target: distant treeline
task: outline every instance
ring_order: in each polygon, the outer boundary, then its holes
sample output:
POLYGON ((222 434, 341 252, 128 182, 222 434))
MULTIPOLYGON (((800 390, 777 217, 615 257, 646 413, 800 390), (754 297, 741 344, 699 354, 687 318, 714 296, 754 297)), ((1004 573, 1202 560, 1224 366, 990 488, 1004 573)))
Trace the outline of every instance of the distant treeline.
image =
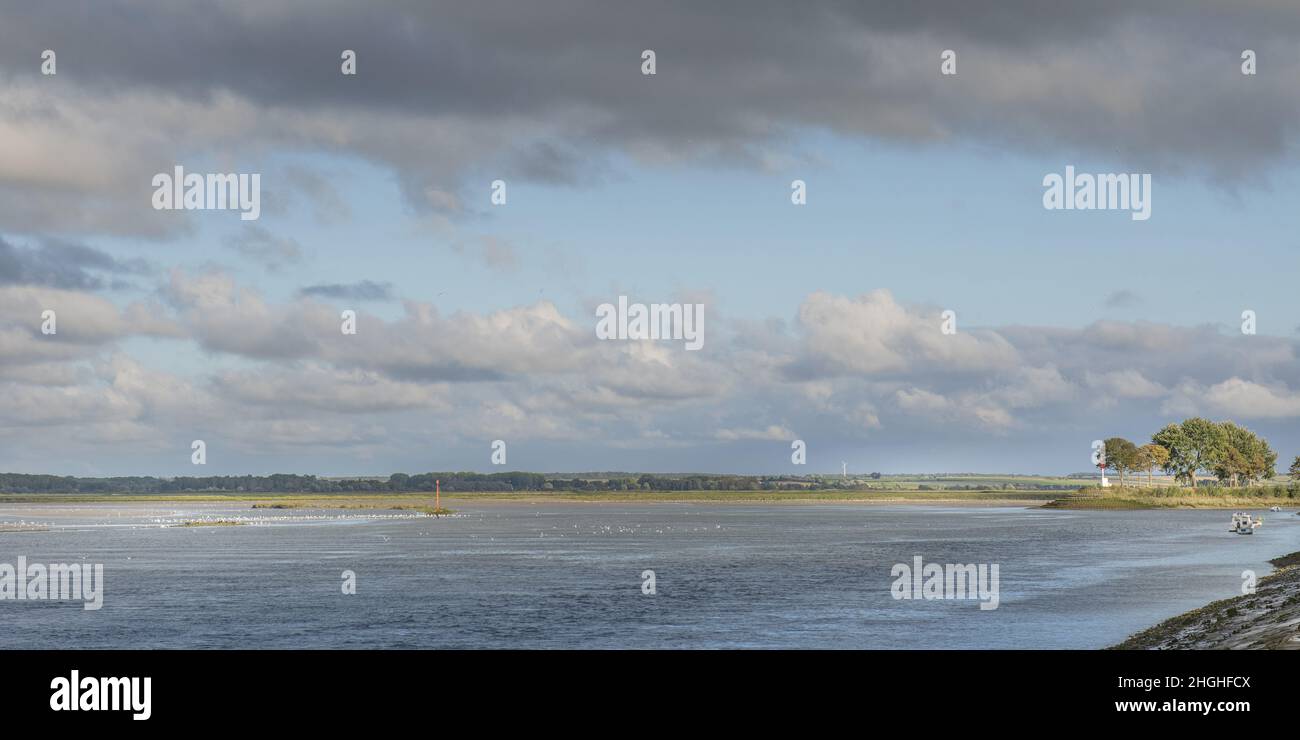
POLYGON ((440 480, 443 491, 489 491, 542 490, 546 482, 544 475, 531 473, 508 472, 491 474, 463 473, 392 474, 388 479, 327 479, 312 475, 278 474, 263 476, 220 476, 160 478, 150 476, 95 478, 0 473, 0 492, 15 493, 156 493, 206 492, 343 493, 381 491, 404 492, 434 491, 435 479, 440 480))
POLYGON ((511 472, 484 474, 464 472, 410 474, 396 473, 386 478, 330 479, 310 475, 278 474, 263 476, 221 476, 162 478, 146 476, 97 478, 0 473, 0 493, 116 493, 251 492, 288 493, 433 492, 436 479, 444 492, 497 492, 553 490, 600 491, 650 490, 657 491, 779 489, 788 484, 783 480, 731 475, 679 476, 642 475, 598 480, 551 478, 539 473, 511 472))
MULTIPOLYGON (((115 477, 81 477, 0 473, 0 494, 80 493, 85 494, 165 494, 213 492, 232 493, 342 494, 384 492, 400 493, 433 492, 437 479, 443 492, 521 492, 554 490, 584 492, 633 491, 860 491, 919 490, 923 491, 1026 490, 1075 490, 1079 484, 1070 480, 1017 482, 1013 478, 962 483, 947 476, 935 476, 935 481, 919 484, 908 481, 893 483, 876 473, 852 479, 823 475, 646 474, 627 473, 558 475, 526 472, 477 473, 469 472, 433 472, 412 475, 399 472, 386 477, 331 478, 292 474, 160 478, 149 476, 115 477)), ((1123 454, 1110 455, 1112 444, 1107 440, 1108 458, 1123 459, 1123 454)))

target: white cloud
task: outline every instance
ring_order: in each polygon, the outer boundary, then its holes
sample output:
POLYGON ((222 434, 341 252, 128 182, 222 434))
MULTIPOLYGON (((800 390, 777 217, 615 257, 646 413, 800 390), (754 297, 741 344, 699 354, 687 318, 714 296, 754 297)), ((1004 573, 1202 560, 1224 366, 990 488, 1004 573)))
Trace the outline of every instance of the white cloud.
POLYGON ((1119 399, 1147 399, 1163 397, 1168 391, 1163 386, 1148 379, 1137 369, 1127 369, 1097 373, 1086 371, 1084 375, 1084 382, 1089 388, 1119 399))
POLYGON ((792 440, 796 437, 793 432, 781 425, 770 425, 764 428, 725 428, 717 430, 714 434, 715 438, 728 441, 743 440, 792 440))
POLYGON ((822 292, 813 293, 800 305, 799 322, 804 332, 806 360, 824 372, 832 374, 893 375, 917 372, 937 374, 978 372, 1016 366, 1018 353, 1005 339, 993 332, 964 332, 948 335, 942 334, 939 310, 927 315, 899 304, 888 290, 876 290, 853 299, 822 292))
POLYGON ((894 399, 902 411, 935 421, 946 423, 956 423, 985 428, 997 432, 1003 432, 1014 426, 1016 422, 1006 410, 986 399, 973 395, 952 399, 924 389, 914 388, 896 391, 894 399))
POLYGON ((1281 386, 1270 386, 1234 377, 1209 387, 1204 394, 1205 403, 1211 408, 1222 414, 1247 418, 1287 418, 1300 416, 1300 393, 1281 386))
POLYGON ((1131 415, 1153 429, 1177 414, 1202 413, 1245 418, 1284 419, 1300 415, 1300 397, 1274 376, 1294 366, 1291 341, 1255 336, 1252 354, 1242 356, 1235 336, 1157 325, 1115 323, 1078 330, 1019 327, 943 336, 936 312, 904 306, 883 290, 853 298, 818 292, 807 296, 793 325, 779 321, 710 324, 708 351, 686 353, 678 343, 596 341, 592 316, 568 317, 548 300, 486 312, 441 313, 431 304, 408 300, 395 318, 362 313, 354 337, 339 332, 338 306, 305 296, 278 303, 220 271, 192 274, 176 270, 161 291, 166 304, 134 303, 122 308, 93 294, 19 286, 0 287, 0 307, 13 316, 39 316, 38 306, 57 301, 61 343, 39 335, 34 324, 0 327, 0 385, 5 393, 6 446, 28 457, 35 446, 69 440, 127 449, 184 450, 190 438, 211 438, 252 455, 327 454, 369 459, 389 451, 503 438, 526 444, 530 440, 627 450, 684 449, 724 439, 737 445, 826 436, 852 444, 875 440, 883 428, 895 443, 955 434, 1030 435, 1073 423, 1097 424, 1096 411, 1131 415), (220 361, 187 377, 164 371, 157 357, 127 341, 142 333, 181 342, 220 361), (1134 346, 1161 346, 1160 352, 1133 351, 1134 346))

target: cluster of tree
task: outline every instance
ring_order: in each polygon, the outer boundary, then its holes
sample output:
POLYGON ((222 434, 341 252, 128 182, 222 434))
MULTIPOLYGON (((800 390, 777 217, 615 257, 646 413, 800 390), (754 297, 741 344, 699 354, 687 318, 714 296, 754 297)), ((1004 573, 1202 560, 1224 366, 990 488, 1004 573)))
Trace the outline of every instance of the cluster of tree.
POLYGON ((14 493, 62 493, 67 492, 100 493, 114 492, 127 493, 147 493, 158 492, 160 479, 151 477, 82 478, 37 474, 24 474, 0 473, 0 491, 14 493))
POLYGON ((145 477, 85 478, 42 475, 0 474, 0 493, 135 493, 224 492, 313 493, 342 493, 382 491, 403 492, 434 491, 435 480, 440 480, 443 491, 497 491, 542 490, 548 486, 543 474, 518 472, 484 474, 459 472, 455 473, 394 474, 388 478, 326 479, 311 475, 279 474, 264 476, 221 476, 165 478, 145 477))
MULTIPOLYGON (((1125 439, 1116 437, 1105 440, 1105 464, 1119 473, 1122 486, 1127 473, 1146 471, 1150 482, 1152 469, 1159 468, 1196 488, 1196 473, 1213 474, 1221 483, 1231 486, 1247 485, 1274 477, 1278 454, 1271 449, 1266 441, 1251 431, 1230 421, 1214 422, 1199 417, 1166 426, 1152 437, 1151 443, 1140 447, 1125 439)), ((1292 466, 1293 477, 1300 469, 1300 456, 1292 466)))
POLYGON ((755 490, 762 487, 759 478, 745 476, 723 475, 662 476, 648 475, 641 475, 637 480, 638 487, 646 490, 667 491, 728 491, 755 490))
MULTIPOLYGON (((434 491, 436 480, 442 491, 454 492, 519 491, 539 491, 547 488, 547 479, 543 474, 523 472, 508 472, 484 474, 465 472, 436 472, 411 475, 396 473, 388 478, 386 489, 395 492, 409 492, 434 491)), ((373 482, 370 491, 375 489, 373 482)))
POLYGON ((615 478, 611 479, 577 478, 566 479, 562 478, 554 478, 549 480, 550 487, 554 489, 583 492, 590 491, 622 491, 639 489, 635 478, 615 478))
POLYGON ((412 475, 397 472, 386 478, 328 479, 310 475, 278 474, 263 476, 222 476, 165 478, 147 477, 85 478, 44 475, 0 474, 0 493, 142 493, 219 492, 313 493, 392 492, 428 492, 434 490, 436 480, 444 492, 498 492, 551 490, 600 491, 650 490, 661 491, 695 490, 730 491, 780 487, 780 480, 736 475, 643 475, 593 479, 548 477, 541 473, 509 472, 484 474, 468 472, 434 472, 412 475))

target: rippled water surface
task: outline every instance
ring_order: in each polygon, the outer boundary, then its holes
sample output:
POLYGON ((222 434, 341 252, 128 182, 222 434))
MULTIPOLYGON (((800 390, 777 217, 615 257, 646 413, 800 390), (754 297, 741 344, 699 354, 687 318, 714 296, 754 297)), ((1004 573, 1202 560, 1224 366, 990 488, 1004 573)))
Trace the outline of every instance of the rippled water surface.
POLYGON ((378 518, 352 511, 258 510, 220 504, 0 505, 0 524, 36 523, 47 531, 0 532, 0 561, 104 563, 104 607, 92 612, 70 602, 0 601, 0 647, 71 648, 417 648, 586 647, 1069 648, 1100 648, 1171 615, 1241 592, 1243 570, 1268 573, 1267 559, 1300 549, 1300 518, 1293 512, 1265 513, 1266 525, 1251 537, 1228 534, 1229 511, 1066 512, 1035 509, 914 506, 494 503, 460 504, 455 517, 432 519, 394 511, 378 518), (981 612, 976 601, 901 601, 891 597, 891 568, 920 554, 926 562, 999 564, 1000 607, 981 612), (187 518, 249 519, 249 526, 181 528, 165 526, 187 518), (641 573, 653 569, 658 594, 643 595, 641 573), (340 592, 345 569, 356 573, 357 595, 340 592))

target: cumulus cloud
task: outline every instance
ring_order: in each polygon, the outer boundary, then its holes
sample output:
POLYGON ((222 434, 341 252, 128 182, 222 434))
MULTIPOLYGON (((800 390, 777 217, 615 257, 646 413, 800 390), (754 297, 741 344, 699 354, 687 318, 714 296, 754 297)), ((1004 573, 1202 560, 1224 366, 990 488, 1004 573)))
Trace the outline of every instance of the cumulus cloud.
POLYGON ((1091 389, 1107 394, 1116 398, 1131 399, 1158 398, 1166 394, 1167 390, 1159 384, 1148 379, 1137 369, 1128 369, 1099 373, 1085 371, 1083 381, 1091 389))
POLYGON ((901 441, 964 430, 1001 437, 1034 435, 1069 424, 1095 425, 1093 410, 1107 405, 1154 427, 1170 414, 1193 413, 1268 420, 1300 416, 1293 341, 1260 336, 1242 353, 1238 337, 1206 329, 1111 321, 1077 329, 1009 327, 943 333, 936 310, 900 303, 884 290, 853 297, 821 292, 807 295, 792 322, 779 320, 713 324, 705 351, 686 352, 679 343, 598 341, 592 317, 570 318, 547 300, 493 311, 443 313, 429 303, 406 301, 397 317, 360 313, 355 336, 340 332, 339 310, 319 294, 277 302, 219 270, 193 274, 174 269, 161 291, 164 304, 134 303, 122 308, 88 293, 23 286, 0 287, 0 314, 38 317, 42 306, 60 307, 60 339, 40 335, 36 322, 0 331, 0 381, 8 399, 3 412, 11 445, 17 428, 59 431, 79 424, 75 438, 88 443, 94 434, 145 448, 178 447, 203 433, 254 456, 285 450, 344 450, 360 458, 431 439, 600 440, 611 449, 668 449, 690 443, 761 444, 801 437, 901 441), (188 375, 152 368, 128 349, 127 340, 142 337, 179 341, 212 359, 212 368, 188 375))
POLYGON ((1006 410, 976 397, 953 399, 921 388, 913 388, 896 391, 895 400, 899 408, 906 413, 925 417, 942 422, 953 422, 984 427, 994 431, 1001 431, 1014 425, 1014 419, 1006 410))
POLYGON ((183 333, 181 327, 167 317, 158 305, 151 302, 132 302, 121 308, 104 298, 86 292, 27 286, 0 286, 0 315, 7 319, 0 327, 0 364, 23 364, 50 359, 66 359, 83 356, 94 349, 131 336, 178 337, 183 333), (54 334, 42 333, 46 311, 52 311, 54 334))
POLYGON ((196 394, 181 380, 167 373, 149 370, 127 356, 117 354, 95 365, 94 374, 84 378, 86 382, 73 385, 55 385, 20 383, 9 383, 5 395, 6 402, 0 408, 0 418, 15 426, 65 426, 106 424, 115 426, 124 422, 144 422, 160 416, 173 416, 179 412, 190 412, 196 409, 196 394))
POLYGON ((1285 419, 1300 417, 1300 392, 1278 384, 1267 384, 1236 377, 1232 377, 1206 387, 1192 382, 1179 387, 1177 395, 1171 402, 1172 408, 1244 419, 1285 419))
POLYGON ((314 363, 286 366, 269 373, 265 371, 222 371, 213 378, 212 395, 238 403, 275 409, 293 408, 319 410, 340 413, 365 413, 417 409, 446 411, 450 408, 446 401, 447 390, 445 386, 394 381, 377 373, 357 370, 342 370, 314 363))
POLYGON ((181 270, 173 270, 164 293, 194 338, 204 349, 262 359, 289 359, 312 356, 320 351, 331 335, 340 333, 338 314, 325 306, 306 299, 281 307, 270 305, 257 290, 238 287, 232 277, 218 271, 192 276, 181 270))
POLYGON ((781 441, 794 439, 795 435, 792 431, 779 425, 771 425, 763 429, 751 428, 725 428, 717 430, 714 435, 717 439, 730 441, 739 440, 770 440, 781 441))
POLYGON ((1018 361, 1016 350, 998 334, 986 331, 968 332, 946 335, 940 331, 941 319, 937 310, 928 316, 898 304, 888 290, 877 290, 854 299, 820 292, 808 297, 800 307, 799 322, 805 334, 806 362, 813 373, 851 373, 896 375, 918 372, 940 374, 974 372, 1013 367, 1018 361))
MULTIPOLYGON (((1293 150, 1300 96, 1288 84, 1300 68, 1293 54, 1270 55, 1269 70, 1243 86, 1235 63, 1243 37, 1258 47, 1289 40, 1300 25, 1300 9, 1285 3, 1258 3, 1233 18, 1234 33, 1207 37, 1200 29, 1224 21, 1210 5, 1167 0, 1134 6, 1106 2, 1045 13, 1025 2, 984 9, 964 2, 866 4, 828 0, 798 14, 779 2, 725 3, 736 12, 701 13, 697 3, 615 4, 578 0, 542 5, 489 2, 400 3, 380 14, 348 2, 284 2, 269 10, 241 2, 212 4, 198 11, 156 1, 95 3, 70 16, 49 5, 7 14, 0 26, 0 147, 0 226, 65 233, 89 229, 157 236, 184 232, 193 215, 146 209, 150 174, 203 158, 245 161, 278 147, 355 156, 392 170, 414 207, 464 214, 467 179, 485 165, 523 180, 579 184, 621 155, 656 164, 688 160, 757 168, 801 157, 788 135, 805 127, 894 142, 1014 142, 1022 150, 1078 151, 1163 172, 1197 172, 1229 182, 1256 180, 1293 150), (939 48, 958 48, 961 85, 947 84, 934 72, 939 48), (39 78, 34 61, 46 47, 66 54, 55 86, 39 78), (640 50, 656 46, 660 70, 652 81, 639 75, 640 50), (353 79, 338 74, 339 50, 357 49, 360 73, 353 79), (156 45, 156 29, 166 29, 168 45, 156 45)), ((303 167, 286 171, 279 182, 330 214, 340 210, 327 182, 303 167)))

